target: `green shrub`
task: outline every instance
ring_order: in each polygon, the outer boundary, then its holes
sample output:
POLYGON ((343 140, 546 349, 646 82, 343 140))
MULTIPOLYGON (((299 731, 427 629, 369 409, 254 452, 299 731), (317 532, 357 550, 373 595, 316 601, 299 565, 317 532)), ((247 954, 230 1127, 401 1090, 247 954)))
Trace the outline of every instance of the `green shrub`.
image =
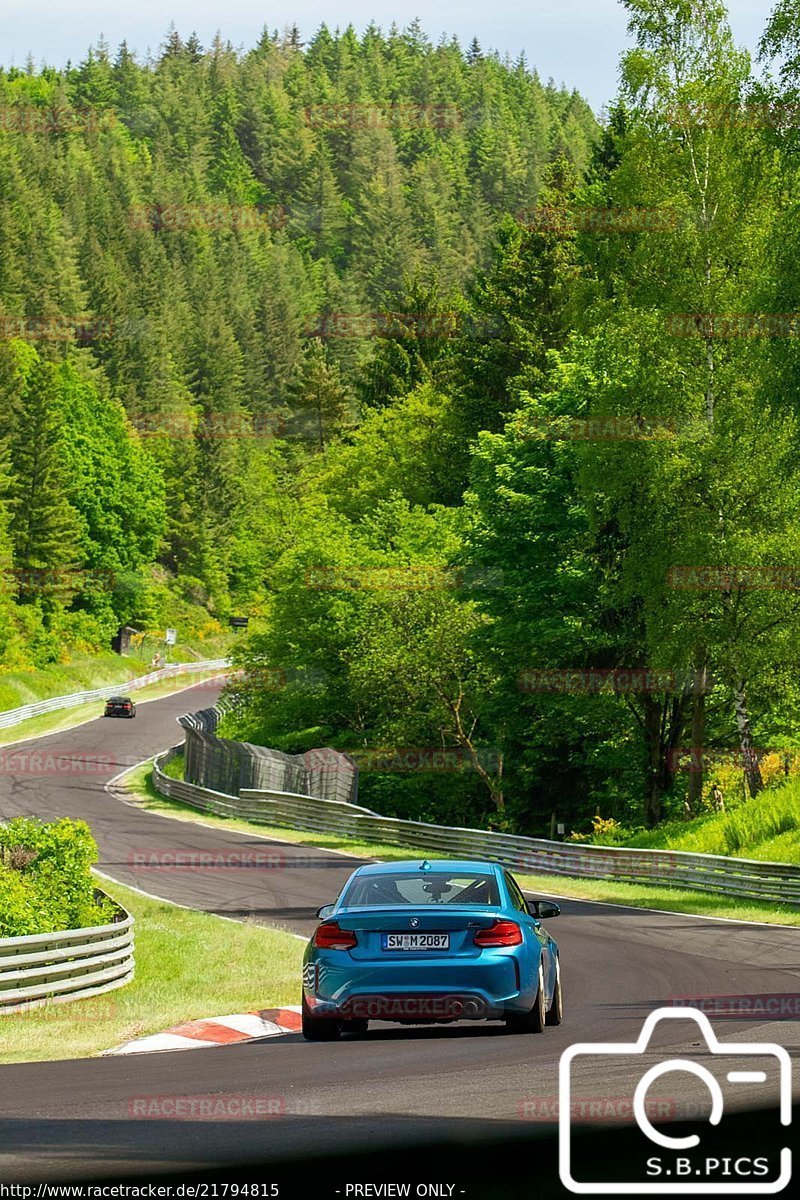
POLYGON ((572 831, 565 841, 577 843, 590 843, 600 845, 616 845, 623 844, 631 835, 631 830, 612 817, 604 818, 598 812, 592 819, 592 831, 588 833, 572 831))
POLYGON ((105 924, 112 920, 115 910, 110 901, 97 899, 91 869, 98 856, 97 846, 86 823, 65 818, 58 821, 44 823, 35 818, 18 817, 0 826, 0 937, 15 937, 105 924))
POLYGON ((725 816, 721 822, 721 832, 725 845, 725 854, 740 854, 752 847, 783 834, 800 829, 800 798, 796 782, 793 781, 779 789, 766 790, 725 816))

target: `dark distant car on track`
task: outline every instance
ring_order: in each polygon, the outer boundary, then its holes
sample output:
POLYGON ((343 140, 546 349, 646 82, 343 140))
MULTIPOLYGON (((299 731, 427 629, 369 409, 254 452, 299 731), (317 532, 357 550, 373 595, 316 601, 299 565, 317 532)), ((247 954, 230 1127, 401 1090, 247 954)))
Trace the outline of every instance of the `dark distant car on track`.
POLYGON ((336 901, 317 910, 320 922, 306 949, 303 968, 302 1031, 306 1041, 335 1041, 344 1033, 364 1034, 370 1020, 393 1021, 408 1025, 442 1023, 463 1020, 503 1020, 511 1032, 541 1032, 546 1025, 560 1025, 563 1011, 559 946, 542 926, 541 919, 560 915, 559 906, 546 900, 527 901, 512 874, 496 862, 423 860, 362 865, 353 873, 336 901))
POLYGON ((136 714, 136 707, 131 698, 123 696, 115 696, 108 699, 105 706, 104 717, 118 717, 135 718, 136 714))

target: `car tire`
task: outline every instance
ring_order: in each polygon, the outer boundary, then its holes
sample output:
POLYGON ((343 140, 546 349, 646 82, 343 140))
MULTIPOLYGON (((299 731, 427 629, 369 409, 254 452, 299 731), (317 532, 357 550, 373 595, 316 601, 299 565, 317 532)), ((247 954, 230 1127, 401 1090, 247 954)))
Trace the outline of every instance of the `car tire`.
POLYGON ((308 1008, 304 997, 302 1003, 302 1036, 306 1041, 315 1042, 323 1042, 338 1041, 341 1037, 343 1021, 327 1017, 314 1017, 308 1008))
POLYGON ((538 977, 538 984, 537 995, 530 1012, 519 1014, 510 1014, 506 1019, 506 1024, 510 1033, 540 1033, 545 1029, 546 1017, 544 983, 540 962, 538 977))
POLYGON ((552 1002, 546 1014, 546 1024, 549 1026, 557 1026, 561 1024, 563 1019, 563 997, 560 964, 560 959, 556 956, 556 979, 552 1002))

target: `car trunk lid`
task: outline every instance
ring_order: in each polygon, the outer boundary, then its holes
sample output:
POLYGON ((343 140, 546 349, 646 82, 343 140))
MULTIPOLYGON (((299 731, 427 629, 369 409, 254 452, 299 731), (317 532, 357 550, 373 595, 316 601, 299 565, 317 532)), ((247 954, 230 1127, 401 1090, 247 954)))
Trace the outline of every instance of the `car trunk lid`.
POLYGON ((355 932, 359 942, 350 952, 354 958, 404 959, 434 957, 438 955, 455 956, 477 956, 481 949, 474 944, 474 935, 478 929, 490 927, 498 916, 497 910, 432 904, 424 906, 400 908, 393 906, 341 911, 334 918, 341 929, 355 932), (443 948, 439 946, 417 949, 385 949, 386 934, 449 934, 449 945, 443 948))

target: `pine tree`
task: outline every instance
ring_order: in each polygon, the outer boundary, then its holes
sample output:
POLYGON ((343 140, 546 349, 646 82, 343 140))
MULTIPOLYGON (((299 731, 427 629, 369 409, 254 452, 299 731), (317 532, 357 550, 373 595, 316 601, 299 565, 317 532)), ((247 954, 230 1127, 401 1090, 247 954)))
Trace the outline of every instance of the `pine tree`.
POLYGON ((201 61, 204 52, 203 48, 195 31, 193 31, 188 39, 186 43, 185 50, 186 55, 190 62, 197 63, 201 61))
POLYGON ((348 418, 349 398, 339 376, 338 369, 326 360, 323 344, 319 338, 313 338, 306 352, 290 395, 295 404, 308 419, 306 426, 309 438, 322 451, 333 435, 340 430, 348 418))
POLYGON ((39 362, 29 376, 11 445, 13 471, 11 532, 16 566, 19 573, 18 599, 24 603, 42 599, 47 604, 67 598, 76 585, 68 576, 77 558, 79 530, 76 515, 67 498, 67 480, 62 448, 62 418, 54 367, 48 362, 39 362))
POLYGON ((429 286, 418 276, 399 295, 395 309, 381 314, 385 329, 377 340, 373 358, 359 373, 358 392, 365 405, 371 408, 381 408, 416 389, 422 383, 431 381, 445 356, 449 353, 461 319, 452 302, 445 299, 435 283, 429 286))
POLYGON ((339 188, 330 153, 323 143, 316 150, 296 194, 291 213, 292 228, 311 246, 315 257, 327 259, 335 265, 344 264, 347 245, 346 237, 349 221, 349 208, 339 188))
POLYGON ((162 59, 177 58, 183 54, 184 46, 181 37, 172 21, 169 28, 162 52, 162 59))
POLYGON ((9 502, 12 486, 10 470, 10 457, 7 445, 4 441, 0 441, 0 666, 8 663, 15 638, 14 623, 15 610, 13 600, 16 589, 13 573, 13 549, 10 529, 11 515, 9 502))
POLYGON ((536 394, 546 383, 549 352, 563 345, 574 318, 572 306, 579 272, 575 233, 560 227, 558 214, 571 202, 578 182, 573 166, 562 158, 551 165, 537 207, 518 221, 509 217, 502 223, 494 264, 487 274, 478 278, 472 294, 472 309, 465 322, 465 337, 457 343, 455 377, 457 392, 455 408, 464 438, 468 443, 481 429, 499 430, 505 414, 515 408, 515 395, 523 390, 536 394))

